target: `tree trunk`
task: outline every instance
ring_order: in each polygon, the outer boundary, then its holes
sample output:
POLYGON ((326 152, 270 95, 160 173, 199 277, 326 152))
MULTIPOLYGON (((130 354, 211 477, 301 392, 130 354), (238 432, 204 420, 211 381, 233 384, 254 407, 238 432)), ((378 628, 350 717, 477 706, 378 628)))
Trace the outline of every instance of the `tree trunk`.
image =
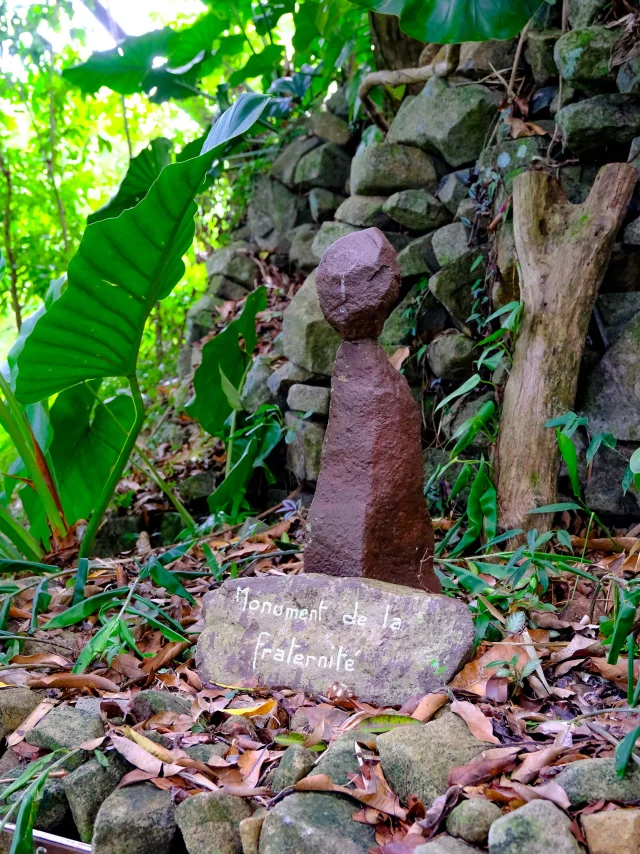
POLYGON ((412 38, 401 31, 399 27, 398 18, 392 15, 369 13, 370 26, 374 51, 374 57, 377 70, 395 70, 407 68, 413 68, 418 66, 421 53, 424 48, 424 43, 412 38))
POLYGON ((581 206, 569 203, 559 181, 546 173, 531 171, 518 176, 514 183, 514 229, 517 254, 521 267, 521 291, 524 309, 515 349, 513 367, 506 387, 496 457, 496 472, 500 521, 506 529, 517 528, 547 530, 552 522, 552 514, 529 516, 530 509, 555 502, 559 459, 555 430, 542 426, 548 419, 559 416, 574 406, 581 355, 597 292, 607 267, 614 241, 630 201, 637 178, 637 172, 628 164, 609 164, 600 170, 588 199, 581 206))

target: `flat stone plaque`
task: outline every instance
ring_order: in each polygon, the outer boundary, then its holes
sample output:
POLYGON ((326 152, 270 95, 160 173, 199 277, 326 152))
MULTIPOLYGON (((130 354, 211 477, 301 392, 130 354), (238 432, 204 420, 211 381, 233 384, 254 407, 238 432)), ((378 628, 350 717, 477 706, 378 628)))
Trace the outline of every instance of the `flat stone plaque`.
POLYGON ((437 689, 450 680, 473 652, 474 629, 470 613, 462 601, 414 589, 368 579, 334 577, 316 573, 228 580, 205 598, 205 627, 197 646, 197 665, 200 676, 211 683, 240 687, 285 687, 323 695, 334 681, 348 685, 359 699, 381 705, 403 703, 410 695, 421 695, 437 689))

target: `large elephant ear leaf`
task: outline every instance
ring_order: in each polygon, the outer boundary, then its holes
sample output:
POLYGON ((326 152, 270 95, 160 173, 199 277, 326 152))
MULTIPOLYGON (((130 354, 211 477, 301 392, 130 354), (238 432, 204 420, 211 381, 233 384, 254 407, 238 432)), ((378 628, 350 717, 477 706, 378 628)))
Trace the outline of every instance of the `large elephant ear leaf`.
POLYGON ((119 216, 124 210, 134 207, 142 200, 165 166, 169 165, 171 161, 171 142, 163 137, 152 140, 147 147, 131 160, 126 174, 115 196, 105 205, 90 215, 86 220, 90 224, 105 219, 119 216))
POLYGON ((49 450, 66 519, 70 525, 79 519, 88 519, 113 468, 116 464, 123 445, 135 419, 134 403, 129 395, 118 395, 105 404, 98 397, 100 381, 80 384, 59 394, 51 408, 50 420, 53 431, 53 440, 49 450))
POLYGON ((400 28, 407 34, 421 41, 448 44, 508 39, 517 34, 546 0, 350 0, 356 5, 377 13, 395 15, 400 19, 400 28))
POLYGON ((182 257, 191 245, 194 234, 195 197, 202 186, 206 174, 228 140, 242 133, 260 117, 268 101, 268 96, 245 92, 220 119, 209 135, 215 142, 201 156, 166 166, 143 200, 134 208, 125 211, 118 217, 91 224, 86 229, 78 251, 69 264, 67 289, 37 322, 18 357, 16 396, 21 403, 37 402, 85 380, 109 377, 134 377, 138 351, 146 321, 155 303, 168 295, 184 274, 182 257))

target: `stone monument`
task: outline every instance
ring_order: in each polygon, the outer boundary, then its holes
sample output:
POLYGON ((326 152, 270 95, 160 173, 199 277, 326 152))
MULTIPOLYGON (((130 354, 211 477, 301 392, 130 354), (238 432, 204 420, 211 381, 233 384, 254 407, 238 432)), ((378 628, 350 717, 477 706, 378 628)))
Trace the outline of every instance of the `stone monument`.
POLYGON ((325 252, 316 274, 318 296, 324 316, 344 340, 338 351, 333 373, 330 414, 323 450, 321 470, 309 516, 311 538, 305 553, 305 571, 341 576, 359 576, 440 592, 441 586, 432 568, 434 537, 424 495, 420 411, 405 379, 392 365, 377 340, 399 292, 400 274, 394 249, 380 230, 373 228, 350 234, 332 244, 325 252))
POLYGON ((334 369, 330 415, 316 495, 310 511, 311 539, 305 554, 305 574, 228 580, 205 598, 205 627, 197 647, 197 667, 202 678, 212 683, 240 687, 285 687, 323 695, 334 681, 345 684, 362 700, 383 705, 401 704, 406 698, 436 690, 449 681, 473 651, 474 627, 465 602, 434 594, 441 588, 433 571, 433 535, 423 493, 419 411, 404 377, 392 367, 377 340, 389 311, 397 298, 400 280, 394 249, 376 228, 348 235, 329 247, 317 271, 318 293, 323 313, 343 338, 334 369))

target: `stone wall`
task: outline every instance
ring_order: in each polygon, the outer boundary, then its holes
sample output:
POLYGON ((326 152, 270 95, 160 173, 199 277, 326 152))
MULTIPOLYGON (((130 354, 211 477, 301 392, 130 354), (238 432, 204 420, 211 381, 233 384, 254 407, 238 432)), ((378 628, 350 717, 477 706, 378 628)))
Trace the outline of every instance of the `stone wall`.
MULTIPOLYGON (((451 79, 432 78, 418 96, 406 96, 385 138, 367 132, 368 145, 353 138, 340 92, 307 120, 305 132, 282 150, 268 175, 259 178, 240 240, 208 258, 209 292, 189 313, 187 329, 190 344, 206 333, 215 301, 241 298, 251 288, 256 269, 248 254, 259 249, 308 276, 285 312, 276 358, 258 358, 249 376, 244 397, 251 408, 273 400, 283 407, 296 436, 288 451, 288 466, 300 480, 316 481, 329 399, 329 379, 339 339, 320 313, 313 271, 326 248, 342 235, 374 225, 383 230, 397 251, 402 273, 402 298, 388 320, 381 340, 390 355, 409 344, 426 352, 426 365, 413 358, 404 371, 424 403, 426 428, 442 443, 494 393, 463 397, 435 424, 429 415, 436 392, 450 391, 471 375, 480 353, 475 344, 487 333, 478 329, 478 318, 520 297, 509 200, 514 178, 521 170, 541 166, 554 168, 572 202, 584 201, 601 163, 627 160, 640 168, 640 58, 609 70, 610 51, 620 32, 598 23, 604 2, 570 3, 572 30, 562 36, 553 6, 545 6, 530 30, 521 68, 530 115, 504 122, 504 91, 495 77, 482 83, 493 67, 509 78, 516 42, 463 46, 460 68, 451 79)), ((587 503, 598 513, 640 517, 640 506, 634 493, 623 495, 620 483, 627 460, 640 441, 640 195, 638 190, 620 234, 594 315, 584 357, 577 406, 589 419, 589 430, 615 434, 619 450, 598 455, 588 476, 584 471, 587 503)), ((500 363, 494 371, 498 399, 508 368, 500 363)), ((437 448, 426 453, 425 466, 431 470, 443 453, 437 448)))

